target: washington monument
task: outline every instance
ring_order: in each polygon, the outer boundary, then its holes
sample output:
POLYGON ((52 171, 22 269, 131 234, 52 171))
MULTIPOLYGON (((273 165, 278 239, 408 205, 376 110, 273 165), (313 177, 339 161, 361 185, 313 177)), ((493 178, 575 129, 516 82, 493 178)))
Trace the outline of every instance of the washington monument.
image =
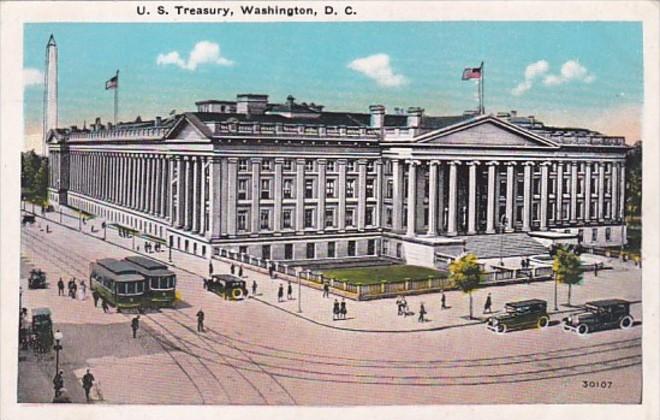
POLYGON ((44 83, 43 118, 43 135, 42 154, 48 157, 48 150, 46 142, 48 131, 57 127, 58 121, 58 111, 57 107, 58 95, 57 64, 57 46, 52 33, 46 47, 44 83))

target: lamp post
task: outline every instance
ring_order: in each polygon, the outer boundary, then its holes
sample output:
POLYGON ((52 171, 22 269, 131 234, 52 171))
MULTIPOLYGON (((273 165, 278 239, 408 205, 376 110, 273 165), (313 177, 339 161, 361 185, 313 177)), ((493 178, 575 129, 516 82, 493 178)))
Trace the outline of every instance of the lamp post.
POLYGON ((103 221, 102 226, 104 230, 103 234, 103 238, 104 242, 106 240, 107 232, 107 225, 105 221, 104 223, 103 221))
POLYGON ((22 314, 22 298, 23 290, 22 286, 19 286, 19 314, 22 314))
POLYGON ((507 218, 506 215, 502 215, 501 219, 500 220, 500 260, 499 262, 502 267, 503 265, 503 234, 505 230, 507 222, 507 218))
POLYGON ((559 310, 558 305, 558 283, 557 274, 555 271, 554 276, 554 310, 557 311, 559 310))
MULTIPOLYGON (((301 277, 302 271, 298 276, 298 313, 302 313, 301 300, 302 300, 301 291, 301 277)), ((308 269, 308 273, 310 272, 308 269)))
POLYGON ((58 328, 54 334, 54 338, 56 342, 55 346, 53 347, 56 352, 56 376, 58 372, 59 374, 59 353, 62 349, 61 340, 63 339, 63 335, 61 331, 58 328))
POLYGON ((59 209, 59 223, 62 224, 62 208, 60 204, 59 209))
POLYGON ((78 211, 79 217, 79 231, 82 231, 82 213, 79 209, 78 211))

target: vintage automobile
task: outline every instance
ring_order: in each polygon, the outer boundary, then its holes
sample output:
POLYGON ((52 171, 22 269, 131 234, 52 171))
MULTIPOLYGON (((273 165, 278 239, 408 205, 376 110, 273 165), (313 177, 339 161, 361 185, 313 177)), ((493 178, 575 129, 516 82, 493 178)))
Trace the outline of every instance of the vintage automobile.
POLYGON ((562 326, 564 331, 573 331, 580 335, 585 335, 592 331, 615 328, 627 329, 633 326, 634 320, 629 312, 630 308, 630 302, 622 299, 607 299, 597 301, 587 302, 583 307, 581 311, 573 313, 566 317, 562 321, 562 326))
POLYGON ((32 316, 31 333, 31 343, 34 351, 44 353, 49 352, 53 344, 53 334, 52 327, 51 312, 49 308, 36 308, 31 311, 32 316))
POLYGON ((42 270, 38 269, 33 269, 30 271, 30 275, 28 279, 28 287, 31 289, 46 288, 46 274, 42 270))
POLYGON ((22 222, 21 220, 22 225, 30 224, 34 224, 35 222, 35 216, 32 214, 24 214, 22 217, 22 222))
POLYGON ((539 299, 531 299, 529 300, 505 303, 505 313, 493 316, 488 319, 486 325, 489 330, 499 333, 504 333, 511 330, 537 327, 544 328, 548 326, 550 321, 547 311, 547 302, 539 299))
POLYGON ((247 295, 246 281, 237 276, 229 274, 213 274, 207 284, 208 290, 224 297, 225 301, 229 299, 234 300, 245 298, 247 295))

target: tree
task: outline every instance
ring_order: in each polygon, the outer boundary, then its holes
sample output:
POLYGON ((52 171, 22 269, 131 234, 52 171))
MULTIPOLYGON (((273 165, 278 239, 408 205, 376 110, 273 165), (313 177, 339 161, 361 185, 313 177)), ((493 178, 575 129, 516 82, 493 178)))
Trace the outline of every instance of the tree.
POLYGON ((641 216, 642 188, 642 142, 638 141, 628 152, 626 156, 626 209, 628 216, 641 216))
POLYGON ((473 319, 472 291, 477 288, 481 280, 482 271, 480 265, 478 264, 476 255, 469 253, 453 261, 449 265, 450 278, 456 286, 469 295, 469 318, 473 319))
POLYGON ((582 282, 583 276, 583 272, 580 258, 574 253, 560 247, 557 251, 553 261, 553 269, 555 276, 556 282, 568 285, 568 306, 571 306, 571 297, 572 285, 579 284, 582 282))
POLYGON ((45 158, 44 161, 43 159, 34 179, 34 187, 33 189, 35 201, 39 201, 43 203, 47 201, 48 177, 49 172, 48 167, 48 162, 45 158))

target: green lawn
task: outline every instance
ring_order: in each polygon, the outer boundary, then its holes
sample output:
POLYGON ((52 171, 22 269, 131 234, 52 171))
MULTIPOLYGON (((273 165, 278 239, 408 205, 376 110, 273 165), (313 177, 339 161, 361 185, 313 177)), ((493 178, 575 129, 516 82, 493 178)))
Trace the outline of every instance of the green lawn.
POLYGON ((383 282, 395 282, 407 279, 418 279, 431 277, 447 277, 446 273, 424 267, 408 265, 388 265, 386 266, 358 267, 339 269, 332 269, 323 271, 324 276, 333 278, 345 281, 351 284, 377 284, 383 282))

